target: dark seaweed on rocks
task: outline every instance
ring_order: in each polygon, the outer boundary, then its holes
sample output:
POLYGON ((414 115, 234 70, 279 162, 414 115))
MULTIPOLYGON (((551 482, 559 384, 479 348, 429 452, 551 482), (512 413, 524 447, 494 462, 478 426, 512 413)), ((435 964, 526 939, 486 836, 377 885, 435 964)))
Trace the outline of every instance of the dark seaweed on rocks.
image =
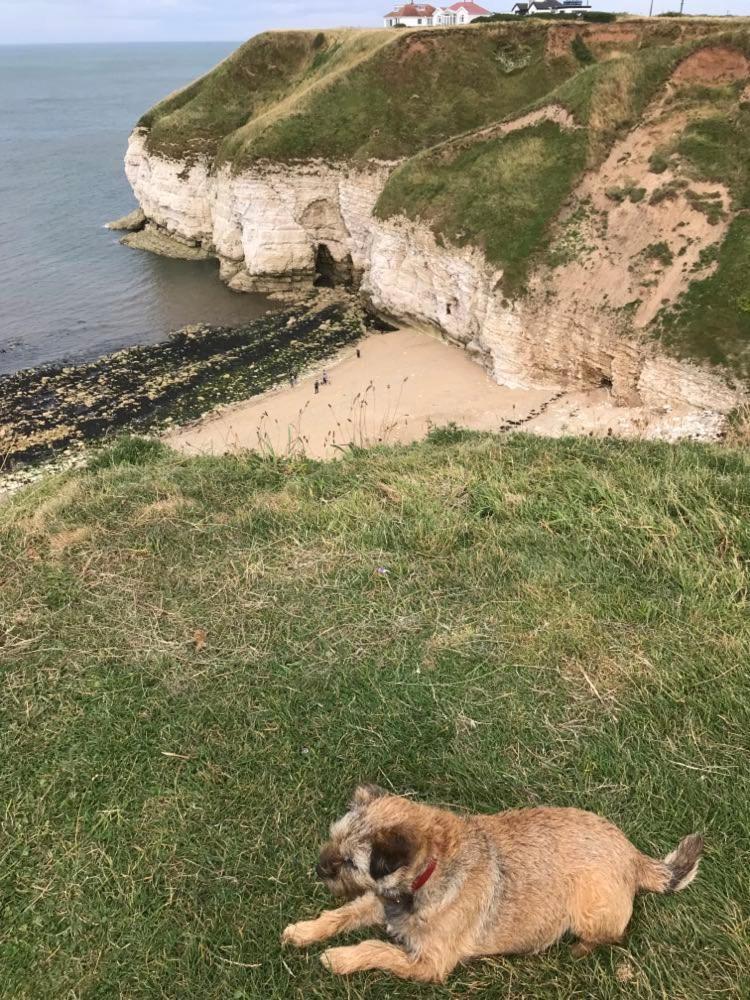
POLYGON ((142 430, 192 420, 220 404, 251 397, 292 376, 358 338, 363 330, 359 313, 345 303, 335 303, 316 310, 297 308, 276 313, 238 328, 188 327, 175 333, 166 342, 124 350, 86 364, 38 368, 0 377, 0 470, 11 471, 23 464, 45 460, 123 429, 142 430))

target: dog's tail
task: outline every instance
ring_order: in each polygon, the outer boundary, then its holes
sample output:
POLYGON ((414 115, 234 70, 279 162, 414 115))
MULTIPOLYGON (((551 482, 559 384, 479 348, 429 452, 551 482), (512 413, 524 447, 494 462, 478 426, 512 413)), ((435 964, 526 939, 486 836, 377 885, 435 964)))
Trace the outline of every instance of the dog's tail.
POLYGON ((683 839, 675 849, 663 861, 641 854, 638 861, 638 890, 659 893, 673 893, 681 890, 691 883, 697 874, 704 844, 704 838, 698 834, 691 834, 683 839))

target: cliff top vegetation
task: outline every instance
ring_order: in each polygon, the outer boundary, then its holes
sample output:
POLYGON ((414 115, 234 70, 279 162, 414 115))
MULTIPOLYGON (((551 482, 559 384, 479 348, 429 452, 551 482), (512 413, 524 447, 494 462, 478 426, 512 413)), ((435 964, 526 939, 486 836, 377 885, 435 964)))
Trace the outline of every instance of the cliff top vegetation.
POLYGON ((543 955, 479 962, 459 971, 445 988, 419 987, 421 997, 548 997, 742 997, 749 993, 750 947, 743 920, 750 907, 747 878, 749 679, 750 466, 747 454, 709 447, 476 435, 447 430, 416 446, 351 453, 330 464, 252 455, 186 460, 154 442, 128 438, 96 456, 87 469, 48 480, 0 506, 0 669, 3 683, 0 788, 3 803, 0 946, 4 994, 15 997, 92 996, 238 998, 407 998, 415 987, 376 974, 336 981, 310 953, 281 953, 282 926, 329 903, 311 873, 320 839, 357 781, 368 779, 461 809, 486 811, 546 802, 591 808, 611 817, 645 850, 660 856, 694 828, 707 834, 707 858, 695 886, 678 898, 641 898, 626 943, 577 962, 564 945, 543 955))
POLYGON ((549 96, 560 84, 586 69, 572 43, 582 40, 593 59, 603 61, 648 49, 680 46, 718 33, 717 21, 694 19, 677 22, 647 20, 605 25, 558 23, 529 19, 471 26, 450 33, 439 29, 303 31, 268 32, 252 38, 207 75, 153 107, 141 120, 150 150, 179 159, 205 155, 238 168, 258 159, 401 159, 451 137, 520 113, 549 96))

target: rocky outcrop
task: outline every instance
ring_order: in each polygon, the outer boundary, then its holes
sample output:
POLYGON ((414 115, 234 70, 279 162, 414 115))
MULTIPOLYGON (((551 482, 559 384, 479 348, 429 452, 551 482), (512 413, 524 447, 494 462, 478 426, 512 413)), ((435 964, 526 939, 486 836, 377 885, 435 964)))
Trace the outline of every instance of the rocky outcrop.
POLYGON ((502 272, 490 267, 480 250, 442 245, 427 226, 401 218, 380 220, 373 209, 395 163, 372 162, 363 167, 312 160, 295 164, 264 163, 235 175, 225 166, 213 171, 204 163, 184 164, 149 154, 142 131, 132 135, 125 170, 149 224, 139 237, 153 239, 155 232, 219 259, 222 277, 233 289, 268 292, 344 280, 358 283, 380 313, 434 330, 471 352, 497 382, 513 387, 604 387, 621 406, 667 408, 703 413, 715 433, 715 416, 735 407, 739 397, 715 372, 661 356, 653 345, 633 335, 621 312, 598 307, 582 308, 570 301, 560 310, 540 286, 521 301, 507 301, 501 289, 502 272))
POLYGON ((125 245, 136 249, 145 250, 166 257, 191 261, 211 259, 212 255, 208 250, 203 248, 197 240, 185 237, 180 234, 167 232, 153 223, 147 223, 142 229, 128 233, 119 241, 125 245))
POLYGON ((105 228, 114 231, 121 231, 136 232, 144 228, 147 220, 142 208, 138 207, 128 214, 116 220, 107 223, 105 228))

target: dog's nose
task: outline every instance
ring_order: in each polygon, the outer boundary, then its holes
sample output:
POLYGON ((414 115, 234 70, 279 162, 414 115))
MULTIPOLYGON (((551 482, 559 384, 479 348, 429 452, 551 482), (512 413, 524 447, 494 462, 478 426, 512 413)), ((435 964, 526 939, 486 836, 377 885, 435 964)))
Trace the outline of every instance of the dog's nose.
POLYGON ((316 865, 316 873, 319 879, 324 880, 333 878, 336 873, 336 868, 330 859, 320 859, 316 865))

